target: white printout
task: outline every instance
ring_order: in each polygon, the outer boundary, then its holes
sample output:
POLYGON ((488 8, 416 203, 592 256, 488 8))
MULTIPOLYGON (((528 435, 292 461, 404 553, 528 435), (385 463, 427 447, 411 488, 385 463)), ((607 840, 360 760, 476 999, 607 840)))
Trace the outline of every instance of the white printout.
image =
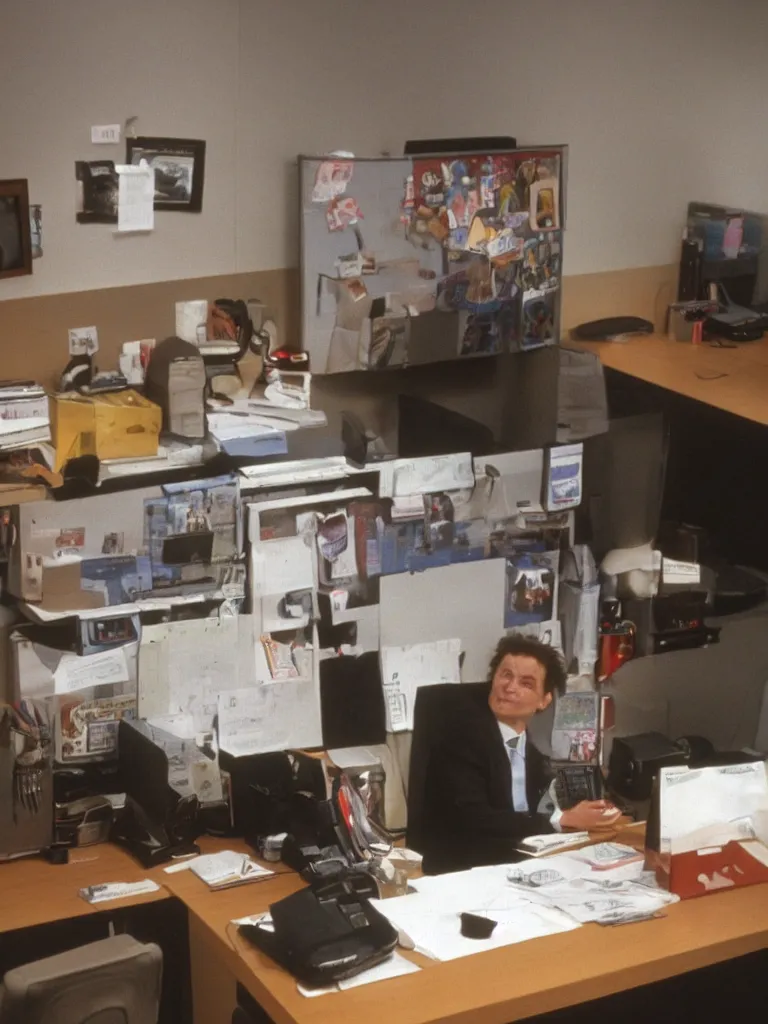
POLYGON ((420 686, 448 683, 460 683, 460 664, 461 642, 458 638, 397 647, 384 647, 381 651, 382 679, 387 719, 387 730, 391 732, 408 731, 413 729, 413 715, 416 693, 420 686))
POLYGON ((217 695, 225 687, 237 685, 240 667, 239 616, 221 615, 216 617, 171 623, 168 653, 170 714, 191 714, 198 730, 210 729, 217 710, 217 695))
POLYGON ((394 461, 382 463, 380 467, 380 496, 392 497, 460 490, 472 488, 475 482, 471 453, 455 454, 394 461))
POLYGON ((253 544, 251 557, 253 593, 255 597, 282 595, 295 591, 310 589, 314 588, 314 567, 313 550, 303 536, 290 537, 253 544))
POLYGON ((660 775, 660 839, 673 854, 750 838, 754 827, 753 818, 768 807, 768 783, 765 764, 761 762, 691 769, 684 767, 662 769, 660 775))
POLYGON ((63 655, 54 674, 54 690, 56 694, 63 694, 90 688, 130 681, 130 676, 124 646, 111 650, 84 656, 79 656, 69 653, 63 655))
POLYGON ((140 718, 151 719, 171 714, 168 658, 169 654, 169 635, 170 623, 143 626, 138 659, 138 713, 140 718))
POLYGON ((525 896, 501 879, 490 875, 478 878, 470 878, 474 871, 449 876, 460 883, 453 890, 443 889, 438 893, 429 891, 383 900, 372 900, 373 905, 399 930, 409 937, 418 951, 437 960, 447 961, 468 955, 578 928, 579 924, 569 916, 555 909, 529 901, 525 896), (466 912, 496 920, 497 925, 488 939, 465 938, 460 931, 460 914, 466 912))
POLYGON ((118 192, 118 232, 149 231, 154 229, 155 170, 143 161, 141 165, 118 165, 116 169, 119 181, 118 192))
POLYGON ((247 687, 221 692, 218 696, 219 747, 233 756, 272 752, 293 748, 321 746, 322 734, 318 691, 314 680, 306 682, 297 681, 285 686, 258 684, 247 687))

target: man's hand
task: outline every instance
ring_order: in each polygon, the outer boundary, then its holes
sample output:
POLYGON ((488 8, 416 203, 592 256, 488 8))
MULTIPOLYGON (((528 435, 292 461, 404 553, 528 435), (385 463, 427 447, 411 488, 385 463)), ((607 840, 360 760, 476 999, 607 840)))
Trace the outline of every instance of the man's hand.
POLYGON ((595 801, 582 801, 570 809, 563 812, 560 821, 560 827, 581 831, 592 831, 610 827, 617 820, 622 812, 608 801, 602 800, 595 801))

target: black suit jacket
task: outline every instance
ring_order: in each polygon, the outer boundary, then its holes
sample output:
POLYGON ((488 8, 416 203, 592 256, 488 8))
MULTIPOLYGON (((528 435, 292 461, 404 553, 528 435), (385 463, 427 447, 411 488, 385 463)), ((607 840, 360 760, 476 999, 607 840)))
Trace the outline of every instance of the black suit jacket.
POLYGON ((424 858, 424 872, 434 874, 487 864, 511 862, 520 858, 514 847, 527 836, 553 831, 548 816, 536 811, 552 779, 549 761, 533 744, 528 735, 526 746, 526 779, 529 814, 513 810, 510 760, 496 720, 487 703, 487 692, 481 691, 448 721, 441 740, 431 749, 426 771, 423 836, 420 850, 424 858))

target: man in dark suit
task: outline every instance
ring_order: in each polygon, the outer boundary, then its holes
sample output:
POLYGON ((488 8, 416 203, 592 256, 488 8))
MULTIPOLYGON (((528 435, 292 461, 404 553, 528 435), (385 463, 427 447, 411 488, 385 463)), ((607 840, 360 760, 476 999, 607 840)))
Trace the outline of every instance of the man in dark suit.
POLYGON ((501 639, 490 665, 488 689, 468 688, 466 701, 458 704, 449 717, 441 740, 431 752, 426 770, 422 851, 425 872, 432 874, 486 864, 511 862, 520 857, 514 848, 526 837, 564 828, 591 829, 604 827, 620 815, 607 801, 584 801, 564 812, 555 804, 549 760, 536 749, 526 731, 532 718, 551 704, 554 693, 564 691, 566 677, 561 658, 554 649, 528 637, 513 635, 501 639))

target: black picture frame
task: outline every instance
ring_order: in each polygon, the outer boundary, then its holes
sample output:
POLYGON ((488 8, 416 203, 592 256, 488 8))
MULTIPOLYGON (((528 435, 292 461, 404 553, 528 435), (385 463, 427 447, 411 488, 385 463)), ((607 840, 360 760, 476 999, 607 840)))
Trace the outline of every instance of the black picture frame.
POLYGON ((154 210, 197 213, 201 212, 204 184, 206 142, 201 140, 155 137, 128 137, 126 141, 126 163, 137 165, 143 158, 156 170, 154 210))
POLYGON ((0 279, 32 274, 32 261, 28 183, 27 179, 9 179, 0 181, 0 279))

